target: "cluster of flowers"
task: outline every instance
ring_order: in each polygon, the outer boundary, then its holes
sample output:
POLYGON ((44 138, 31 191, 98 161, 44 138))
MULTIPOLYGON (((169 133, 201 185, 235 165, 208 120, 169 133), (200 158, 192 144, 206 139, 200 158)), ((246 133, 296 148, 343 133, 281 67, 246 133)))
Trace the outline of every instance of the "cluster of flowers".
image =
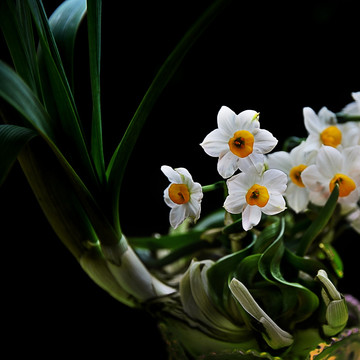
MULTIPOLYGON (((335 185, 339 185, 339 201, 344 216, 346 215, 352 227, 360 233, 360 209, 358 203, 360 199, 360 126, 358 122, 350 121, 339 123, 336 114, 323 107, 317 115, 311 108, 303 108, 304 124, 309 136, 289 152, 280 151, 269 154, 279 141, 268 131, 260 128, 259 113, 249 110, 236 114, 224 105, 219 111, 217 120, 218 128, 209 133, 201 144, 205 152, 212 157, 218 157, 217 169, 220 175, 227 180, 228 195, 223 206, 231 214, 242 214, 242 227, 247 231, 260 222, 261 214, 274 215, 286 210, 286 205, 297 213, 305 211, 310 203, 321 206, 325 204, 335 185)), ((170 208, 170 225, 176 229, 187 217, 197 221, 200 216, 203 195, 202 186, 198 183, 194 182, 189 172, 184 168, 173 169, 163 165, 161 169, 171 182, 164 192, 164 200, 170 208)), ((345 106, 341 113, 348 117, 360 115, 360 92, 351 93, 355 101, 345 106)))

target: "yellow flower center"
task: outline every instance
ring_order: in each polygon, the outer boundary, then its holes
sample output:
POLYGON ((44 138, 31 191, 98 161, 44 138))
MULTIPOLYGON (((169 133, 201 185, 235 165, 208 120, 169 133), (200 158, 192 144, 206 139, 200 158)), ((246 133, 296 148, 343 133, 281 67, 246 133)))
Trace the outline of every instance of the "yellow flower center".
POLYGON ((301 174, 302 172, 307 166, 303 164, 300 164, 300 165, 293 167, 290 171, 289 175, 291 179, 294 184, 300 187, 305 187, 301 178, 301 174))
POLYGON ((254 137, 249 131, 245 130, 241 130, 235 132, 233 137, 229 140, 229 145, 231 152, 239 157, 243 158, 249 155, 253 152, 254 138, 254 137))
POLYGON ((267 188, 263 186, 256 184, 254 184, 248 191, 246 195, 246 200, 249 205, 256 205, 260 207, 264 207, 268 202, 269 198, 269 194, 267 188))
POLYGON ((336 147, 341 143, 342 139, 342 134, 338 127, 334 126, 330 126, 322 131, 320 135, 321 140, 323 144, 329 146, 336 147))
POLYGON ((186 204, 190 199, 190 194, 188 188, 185 184, 171 184, 169 188, 169 196, 171 200, 175 203, 180 205, 182 204, 186 204))
POLYGON ((345 197, 349 195, 352 191, 356 189, 356 185, 354 181, 349 177, 343 174, 336 174, 330 182, 329 187, 330 191, 332 192, 336 184, 340 185, 339 186, 339 197, 345 197))

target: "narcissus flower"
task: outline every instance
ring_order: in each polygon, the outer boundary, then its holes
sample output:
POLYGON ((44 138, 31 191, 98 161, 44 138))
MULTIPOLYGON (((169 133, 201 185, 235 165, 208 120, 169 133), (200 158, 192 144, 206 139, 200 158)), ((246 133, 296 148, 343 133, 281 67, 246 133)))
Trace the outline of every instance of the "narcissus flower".
POLYGON ((314 164, 317 151, 307 151, 307 147, 305 142, 302 142, 301 144, 291 150, 290 153, 283 151, 276 152, 268 155, 267 161, 269 168, 279 169, 288 175, 288 183, 285 195, 288 205, 297 213, 306 210, 309 200, 309 192, 302 180, 301 175, 308 165, 314 164))
POLYGON ((232 110, 225 106, 220 109, 217 117, 218 127, 205 137, 201 145, 206 153, 211 156, 219 158, 218 163, 218 172, 224 178, 228 178, 234 174, 236 170, 246 170, 249 166, 264 162, 264 158, 263 154, 270 152, 277 144, 277 139, 267 130, 260 129, 259 115, 256 111, 250 110, 244 111, 237 115, 232 110))
POLYGON ((304 123, 309 135, 306 141, 308 146, 312 146, 314 149, 318 149, 323 145, 330 146, 336 148, 339 146, 346 147, 357 145, 359 140, 359 131, 358 127, 355 123, 339 124, 337 122, 336 115, 325 107, 322 108, 317 115, 310 107, 306 107, 303 109, 304 119, 304 123))
POLYGON ((186 218, 190 218, 195 222, 199 219, 201 210, 201 203, 203 196, 202 188, 200 184, 193 181, 191 174, 184 168, 180 168, 174 169, 165 165, 161 167, 161 171, 167 176, 171 184, 164 190, 164 202, 171 208, 169 220, 172 227, 177 228, 186 218))
POLYGON ((229 194, 226 199, 224 205, 225 209, 230 213, 234 214, 238 214, 242 213, 242 225, 245 231, 249 230, 260 222, 262 213, 269 215, 274 215, 285 210, 285 201, 283 195, 286 191, 287 177, 285 173, 276 169, 271 169, 259 174, 257 169, 253 167, 242 173, 235 175, 227 181, 229 194))
POLYGON ((351 94, 353 98, 355 101, 346 105, 342 111, 345 114, 351 116, 359 116, 360 114, 360 91, 358 92, 354 92, 351 94))
POLYGON ((356 146, 344 149, 342 152, 330 146, 322 146, 318 153, 315 164, 309 166, 302 172, 301 177, 304 184, 311 192, 311 201, 315 204, 320 206, 324 205, 336 184, 339 184, 339 202, 347 205, 354 204, 359 200, 360 194, 359 190, 360 178, 360 146, 356 146))

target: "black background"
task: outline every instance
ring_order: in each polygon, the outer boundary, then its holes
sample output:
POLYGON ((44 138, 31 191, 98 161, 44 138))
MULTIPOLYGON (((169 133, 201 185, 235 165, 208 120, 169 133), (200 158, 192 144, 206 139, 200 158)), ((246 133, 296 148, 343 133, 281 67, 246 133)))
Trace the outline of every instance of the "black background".
MULTIPOLYGON (((247 2, 234 0, 192 48, 153 110, 132 155, 122 191, 121 216, 124 233, 130 235, 150 235, 155 232, 165 233, 168 228, 168 210, 161 195, 168 182, 160 170, 162 164, 187 168, 202 185, 220 180, 216 168, 216 159, 208 157, 199 145, 205 136, 216 127, 216 114, 223 104, 238 112, 247 109, 259 110, 262 128, 270 130, 279 140, 278 150, 284 138, 291 135, 306 136, 302 114, 302 107, 310 105, 317 113, 323 105, 336 112, 352 100, 350 92, 360 90, 358 39, 359 19, 356 1, 290 2, 247 2)), ((110 297, 90 280, 50 229, 17 164, 0 190, 2 277, 2 297, 6 304, 2 306, 3 348, 12 351, 11 359, 18 355, 31 354, 41 358, 52 358, 56 355, 75 355, 142 359, 148 356, 166 360, 164 348, 155 324, 149 315, 126 307, 110 297)), ((152 79, 164 60, 188 28, 212 1, 148 1, 124 2, 104 1, 102 37, 102 101, 106 157, 110 156, 152 79)), ((351 292, 359 297, 358 237, 349 232, 335 244, 345 261, 345 278, 339 284, 341 292, 351 292)), ((76 94, 83 120, 88 118, 90 110, 86 46, 86 29, 84 25, 80 30, 76 54, 78 83, 76 94)), ((208 195, 203 202, 203 213, 223 205, 217 195, 208 195)), ((49 16, 59 2, 44 0, 49 16)))

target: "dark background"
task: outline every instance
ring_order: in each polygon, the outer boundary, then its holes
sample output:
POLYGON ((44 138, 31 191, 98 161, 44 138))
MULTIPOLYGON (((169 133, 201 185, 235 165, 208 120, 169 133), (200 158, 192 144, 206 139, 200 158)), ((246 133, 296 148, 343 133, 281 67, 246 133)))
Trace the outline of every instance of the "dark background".
MULTIPOLYGON (((286 135, 307 136, 303 124, 302 107, 310 105, 317 113, 323 105, 336 112, 352 100, 350 92, 360 90, 358 39, 359 19, 356 1, 266 2, 233 1, 194 46, 153 110, 131 158, 122 193, 121 216, 124 232, 128 235, 150 235, 155 232, 165 233, 168 228, 168 209, 163 202, 162 193, 168 182, 160 170, 162 164, 188 168, 195 180, 204 185, 220 180, 216 170, 216 159, 208 157, 198 144, 216 125, 216 114, 223 104, 238 112, 247 109, 259 110, 262 127, 271 131, 279 140, 278 150, 286 135)), ((128 308, 114 300, 91 281, 56 237, 47 223, 17 164, 0 190, 2 241, 2 296, 5 303, 2 308, 2 326, 5 331, 5 348, 12 351, 12 356, 28 354, 52 359, 55 355, 76 355, 141 359, 154 356, 158 359, 166 359, 163 343, 150 316, 142 312, 128 308), (123 355, 129 350, 132 355, 123 355)), ((212 1, 149 1, 123 2, 103 1, 102 100, 106 154, 110 156, 157 70, 188 28, 212 1)), ((340 282, 340 291, 359 295, 358 237, 349 232, 335 244, 345 261, 345 279, 340 282)), ((79 84, 76 93, 83 119, 88 116, 90 109, 86 46, 86 30, 83 25, 79 34, 76 57, 79 84)), ((216 195, 206 195, 203 204, 204 213, 222 205, 216 195)), ((44 0, 49 16, 59 2, 44 0)))

